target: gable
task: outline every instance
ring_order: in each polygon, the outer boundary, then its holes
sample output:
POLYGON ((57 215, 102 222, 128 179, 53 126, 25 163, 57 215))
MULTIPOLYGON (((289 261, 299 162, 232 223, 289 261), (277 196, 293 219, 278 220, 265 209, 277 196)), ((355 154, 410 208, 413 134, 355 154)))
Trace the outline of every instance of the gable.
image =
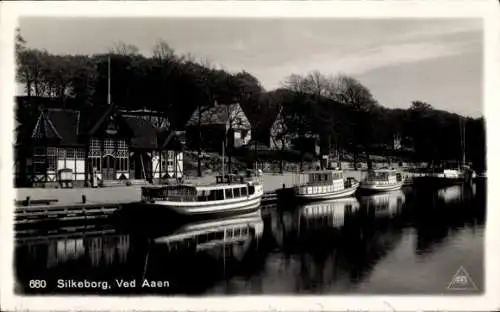
MULTIPOLYGON (((251 127, 248 119, 246 115, 239 104, 235 103, 236 104, 227 105, 217 104, 205 110, 202 107, 202 110, 200 122, 202 126, 215 125, 224 125, 228 126, 232 124, 233 128, 250 129, 251 127)), ((186 125, 189 126, 197 126, 199 121, 199 107, 193 113, 191 117, 188 121, 186 125)))

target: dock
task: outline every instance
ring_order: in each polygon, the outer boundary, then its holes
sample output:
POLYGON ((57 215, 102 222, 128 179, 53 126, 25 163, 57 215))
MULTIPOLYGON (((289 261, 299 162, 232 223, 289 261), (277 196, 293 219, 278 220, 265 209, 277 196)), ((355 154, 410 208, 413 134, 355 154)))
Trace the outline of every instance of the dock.
POLYGON ((108 218, 116 212, 124 203, 83 204, 61 205, 19 206, 15 208, 14 217, 14 225, 16 228, 23 227, 37 226, 49 223, 58 223, 85 222, 102 220, 108 218))

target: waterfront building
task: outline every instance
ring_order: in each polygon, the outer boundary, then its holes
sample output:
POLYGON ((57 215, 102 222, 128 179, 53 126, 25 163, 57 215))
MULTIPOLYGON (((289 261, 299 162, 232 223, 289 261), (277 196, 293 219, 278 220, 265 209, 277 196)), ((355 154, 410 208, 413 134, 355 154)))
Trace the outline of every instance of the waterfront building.
POLYGON ((163 179, 183 178, 183 133, 155 127, 152 122, 143 116, 118 110, 113 104, 82 109, 49 108, 41 110, 33 122, 23 121, 17 132, 15 148, 15 169, 17 186, 53 187, 60 185, 61 180, 69 176, 73 185, 86 186, 113 184, 128 184, 150 182, 157 182, 163 179))

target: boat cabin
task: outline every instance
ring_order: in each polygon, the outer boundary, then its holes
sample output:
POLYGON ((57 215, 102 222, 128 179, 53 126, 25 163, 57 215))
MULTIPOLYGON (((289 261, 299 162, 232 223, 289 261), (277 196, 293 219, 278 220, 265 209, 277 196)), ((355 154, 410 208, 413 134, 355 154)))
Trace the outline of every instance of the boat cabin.
POLYGON ((142 199, 147 201, 156 200, 183 202, 197 202, 218 201, 245 198, 255 194, 255 186, 249 183, 243 183, 223 184, 217 184, 206 186, 180 185, 170 185, 159 187, 142 187, 142 199))
POLYGON ((402 180, 402 176, 401 173, 397 172, 396 170, 390 169, 382 169, 378 170, 373 170, 369 171, 366 180, 371 182, 378 183, 390 183, 388 184, 400 182, 402 180))
POLYGON ((340 170, 319 170, 317 171, 305 172, 299 175, 299 179, 296 184, 301 185, 307 185, 328 184, 332 184, 334 181, 343 180, 343 172, 340 170))

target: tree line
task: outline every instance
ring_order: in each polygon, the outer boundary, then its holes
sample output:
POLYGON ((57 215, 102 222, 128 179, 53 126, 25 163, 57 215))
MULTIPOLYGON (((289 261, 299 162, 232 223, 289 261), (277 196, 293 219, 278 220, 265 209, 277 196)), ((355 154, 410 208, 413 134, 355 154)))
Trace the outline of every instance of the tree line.
MULTIPOLYGON (((368 88, 355 78, 344 74, 329 75, 316 71, 303 75, 292 74, 285 78, 281 88, 269 91, 264 89, 257 77, 245 71, 233 73, 206 60, 176 53, 165 41, 158 41, 152 48, 152 56, 147 57, 139 53, 137 46, 117 42, 107 53, 90 55, 55 55, 42 50, 30 48, 18 30, 16 41, 17 81, 23 84, 27 98, 51 97, 56 99, 59 107, 80 109, 108 103, 108 88, 112 95, 112 103, 124 109, 148 109, 168 121, 168 127, 181 130, 196 109, 201 113, 215 103, 224 104, 240 103, 252 126, 253 136, 262 141, 286 142, 293 139, 302 160, 306 151, 300 147, 300 139, 316 134, 320 139, 322 152, 339 151, 339 155, 350 154, 356 163, 361 158, 370 161, 370 155, 392 155, 415 161, 462 160, 462 153, 479 170, 485 170, 485 118, 471 118, 433 108, 430 104, 416 100, 406 109, 388 109, 378 102, 368 88), (108 70, 111 74, 111 83, 108 87, 108 70), (396 137, 402 146, 394 145, 396 137)), ((40 108, 36 101, 18 105, 16 112, 21 125, 35 116, 40 108)), ((201 153, 201 141, 197 151, 201 153)))

